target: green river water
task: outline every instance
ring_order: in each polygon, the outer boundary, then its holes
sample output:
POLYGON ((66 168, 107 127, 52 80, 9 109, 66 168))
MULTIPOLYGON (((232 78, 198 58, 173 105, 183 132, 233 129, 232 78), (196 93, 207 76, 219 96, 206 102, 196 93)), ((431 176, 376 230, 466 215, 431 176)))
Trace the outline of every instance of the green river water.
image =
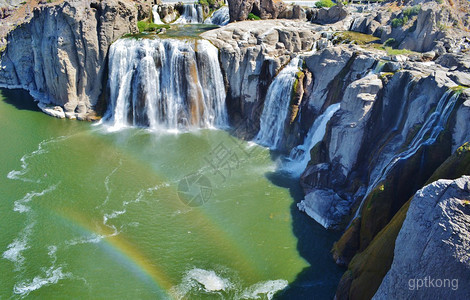
POLYGON ((38 111, 26 92, 2 90, 0 98, 0 151, 1 155, 0 176, 0 268, 1 272, 0 299, 34 298, 53 299, 264 299, 273 298, 298 299, 323 299, 332 298, 342 270, 336 267, 329 253, 337 234, 327 231, 296 209, 295 202, 303 198, 297 182, 275 172, 275 162, 268 150, 232 138, 229 133, 218 130, 202 130, 185 133, 154 133, 141 129, 129 129, 118 132, 108 132, 105 126, 52 118, 38 111), (204 177, 188 191, 184 190, 185 179, 192 180, 194 173, 204 177), (196 200, 187 206, 192 195, 199 195, 201 186, 206 196, 204 205, 196 200), (224 158, 223 151, 230 154, 230 161, 218 167, 219 173, 213 167, 224 158))

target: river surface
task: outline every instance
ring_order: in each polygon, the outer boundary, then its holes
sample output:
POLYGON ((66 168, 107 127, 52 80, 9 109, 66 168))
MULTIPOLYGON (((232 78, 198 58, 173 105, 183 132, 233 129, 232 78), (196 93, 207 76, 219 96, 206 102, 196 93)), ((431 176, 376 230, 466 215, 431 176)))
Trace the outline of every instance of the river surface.
POLYGON ((182 133, 159 133, 133 128, 112 132, 106 126, 51 118, 38 111, 26 92, 2 90, 0 96, 0 151, 1 155, 0 174, 0 298, 89 299, 255 299, 312 297, 320 299, 332 298, 342 271, 334 263, 329 253, 337 234, 327 231, 296 209, 295 203, 303 197, 297 182, 275 172, 276 163, 268 149, 235 139, 228 132, 217 130, 199 130, 182 133))

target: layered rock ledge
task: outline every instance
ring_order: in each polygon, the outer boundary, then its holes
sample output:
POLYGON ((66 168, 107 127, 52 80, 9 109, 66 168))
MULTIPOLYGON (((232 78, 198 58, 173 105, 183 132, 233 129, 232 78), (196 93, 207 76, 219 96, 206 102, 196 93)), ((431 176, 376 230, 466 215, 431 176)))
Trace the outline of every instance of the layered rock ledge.
POLYGON ((102 93, 108 49, 110 44, 125 34, 137 32, 136 20, 137 12, 134 3, 116 0, 94 1, 83 1, 74 0, 51 6, 41 6, 34 9, 32 18, 9 33, 8 38, 8 44, 0 62, 0 82, 2 86, 13 88, 25 88, 38 100, 43 103, 41 107, 45 112, 58 117, 66 117, 83 119, 93 115, 99 98, 102 93))

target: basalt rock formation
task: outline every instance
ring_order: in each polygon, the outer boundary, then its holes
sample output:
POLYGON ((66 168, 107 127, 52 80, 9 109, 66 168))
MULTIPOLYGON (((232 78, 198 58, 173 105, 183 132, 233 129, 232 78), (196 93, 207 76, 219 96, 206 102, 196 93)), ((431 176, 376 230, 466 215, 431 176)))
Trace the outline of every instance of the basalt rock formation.
POLYGON ((469 196, 470 192, 470 176, 464 176, 454 180, 438 180, 418 191, 411 201, 406 218, 396 240, 393 263, 373 299, 434 298, 432 299, 446 298, 450 295, 456 299, 464 299, 470 292, 470 287, 465 283, 470 272, 469 238, 470 208, 469 196))
POLYGON ((106 59, 109 46, 124 34, 137 32, 136 21, 137 12, 133 3, 114 0, 100 1, 80 1, 69 1, 53 6, 41 6, 34 9, 32 18, 9 33, 7 47, 1 58, 0 82, 3 86, 23 88, 29 90, 32 95, 43 103, 42 108, 47 112, 59 117, 84 118, 92 114, 103 91, 103 82, 106 66, 106 59), (45 104, 58 105, 59 107, 49 109, 45 104))
POLYGON ((466 33, 468 26, 468 3, 462 3, 457 9, 457 4, 444 2, 439 4, 435 1, 408 1, 407 5, 403 7, 398 7, 392 3, 387 3, 383 6, 377 5, 367 8, 351 6, 348 9, 350 13, 351 24, 348 30, 370 34, 379 37, 382 43, 389 41, 392 46, 402 49, 407 49, 420 52, 433 51, 439 54, 447 52, 457 52, 463 49, 469 49, 469 44, 468 33, 466 33))
MULTIPOLYGON (((468 241, 457 232, 466 232, 463 224, 468 224, 467 204, 461 195, 468 193, 468 176, 453 182, 436 181, 443 178, 454 179, 470 173, 467 143, 470 139, 470 54, 470 40, 462 27, 469 26, 463 18, 469 14, 456 12, 446 0, 442 5, 432 1, 406 1, 407 7, 399 7, 389 2, 372 6, 353 5, 310 11, 315 23, 289 20, 273 20, 236 22, 200 35, 219 49, 220 66, 227 92, 226 104, 231 125, 236 129, 235 135, 252 140, 260 130, 260 123, 269 89, 278 75, 288 67, 294 69, 291 75, 292 85, 286 85, 287 109, 285 120, 281 120, 282 135, 277 150, 286 155, 304 142, 315 121, 333 106, 324 134, 308 151, 310 159, 300 178, 306 197, 298 206, 325 227, 345 231, 331 251, 337 263, 347 267, 336 294, 337 299, 367 299, 373 297, 408 297, 392 287, 395 283, 406 284, 398 274, 408 262, 404 254, 404 246, 410 243, 418 252, 423 250, 423 239, 429 243, 429 260, 435 269, 439 267, 438 253, 461 274, 468 272, 468 241), (376 44, 361 45, 360 38, 344 41, 338 31, 350 30, 375 35, 381 43, 418 52, 388 53, 376 44), (438 218, 450 231, 444 232, 437 226, 438 218), (437 233, 445 235, 448 243, 442 245, 437 233), (427 223, 419 219, 419 215, 427 215, 427 223), (457 220, 456 226, 449 218, 457 220)), ((1 61, 0 82, 4 86, 26 88, 42 102, 41 106, 46 112, 61 117, 84 118, 107 101, 99 101, 105 79, 107 51, 112 42, 128 32, 136 32, 137 10, 133 4, 116 0, 92 1, 88 8, 83 1, 70 1, 54 6, 38 7, 30 20, 11 32, 1 61)), ((251 12, 264 19, 303 16, 300 10, 291 13, 280 1, 229 1, 231 21, 244 21, 251 12)), ((421 274, 428 271, 423 264, 411 270, 421 274)), ((174 6, 168 6, 168 15, 178 16, 174 6)), ((151 123, 143 117, 137 120, 136 125, 151 123)), ((141 94, 137 105, 144 106, 141 94)), ((127 46, 122 43, 123 54, 127 46)), ((145 60, 158 64, 158 60, 145 60)))
POLYGON ((202 37, 209 40, 220 49, 221 66, 228 83, 228 94, 227 105, 234 124, 240 124, 243 128, 241 135, 250 140, 259 130, 259 121, 263 106, 263 102, 270 84, 281 68, 288 63, 292 55, 311 50, 315 40, 321 36, 315 29, 314 25, 309 23, 289 20, 268 20, 263 22, 242 22, 232 23, 222 28, 204 33, 202 37))
POLYGON ((230 10, 230 21, 243 21, 248 19, 249 13, 253 13, 258 16, 262 19, 276 19, 282 11, 286 10, 286 6, 282 0, 250 0, 246 1, 236 0, 229 0, 228 3, 230 10))
MULTIPOLYGON (((341 105, 328 124, 324 139, 312 148, 310 162, 300 179, 306 195, 299 207, 327 228, 348 228, 332 251, 338 264, 349 266, 338 288, 337 299, 356 298, 360 299, 372 297, 390 267, 393 257, 393 247, 406 213, 408 199, 423 186, 440 165, 469 138, 468 121, 470 116, 468 108, 469 94, 465 87, 470 76, 468 69, 468 56, 465 52, 449 53, 447 49, 437 59, 425 53, 414 53, 394 55, 361 46, 341 45, 334 47, 335 37, 329 34, 327 27, 314 25, 301 27, 302 36, 296 37, 295 33, 289 35, 285 43, 281 38, 288 30, 291 21, 267 21, 263 23, 253 22, 248 26, 238 23, 204 34, 204 38, 211 40, 221 51, 221 64, 230 90, 227 101, 232 119, 253 120, 254 125, 246 122, 245 138, 252 138, 259 128, 256 122, 262 112, 268 84, 287 63, 292 53, 302 56, 304 63, 299 72, 312 74, 310 84, 303 86, 304 94, 300 98, 297 90, 293 90, 292 108, 284 129, 286 135, 281 150, 288 153, 294 145, 301 143, 313 121, 331 105, 337 102, 341 105), (303 46, 307 36, 314 40, 317 51, 309 52, 310 44, 303 46), (301 114, 302 118, 297 119, 292 116, 301 114)), ((349 16, 331 26, 340 30, 351 21, 349 16)))

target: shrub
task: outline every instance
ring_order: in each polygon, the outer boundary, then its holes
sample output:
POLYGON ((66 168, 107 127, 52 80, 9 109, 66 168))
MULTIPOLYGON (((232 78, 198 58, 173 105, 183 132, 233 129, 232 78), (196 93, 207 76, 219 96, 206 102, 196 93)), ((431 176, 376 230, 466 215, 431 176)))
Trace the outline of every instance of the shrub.
POLYGON ((391 23, 393 28, 395 28, 403 26, 404 22, 402 18, 394 18, 393 20, 392 18, 392 23, 391 23))
POLYGON ((335 3, 331 0, 321 0, 317 2, 316 1, 315 5, 317 8, 328 7, 328 8, 333 6, 337 4, 335 3))
POLYGON ((415 5, 415 6, 407 8, 402 11, 402 17, 400 18, 396 18, 392 19, 392 26, 393 28, 400 27, 408 23, 409 19, 414 16, 419 14, 421 7, 420 5, 415 5))
POLYGON ((258 16, 252 13, 249 13, 248 18, 250 20, 260 20, 262 19, 258 16))
POLYGON ((404 9, 403 11, 403 15, 406 17, 410 17, 416 15, 418 15, 421 9, 421 5, 415 5, 415 6, 408 8, 404 9))

